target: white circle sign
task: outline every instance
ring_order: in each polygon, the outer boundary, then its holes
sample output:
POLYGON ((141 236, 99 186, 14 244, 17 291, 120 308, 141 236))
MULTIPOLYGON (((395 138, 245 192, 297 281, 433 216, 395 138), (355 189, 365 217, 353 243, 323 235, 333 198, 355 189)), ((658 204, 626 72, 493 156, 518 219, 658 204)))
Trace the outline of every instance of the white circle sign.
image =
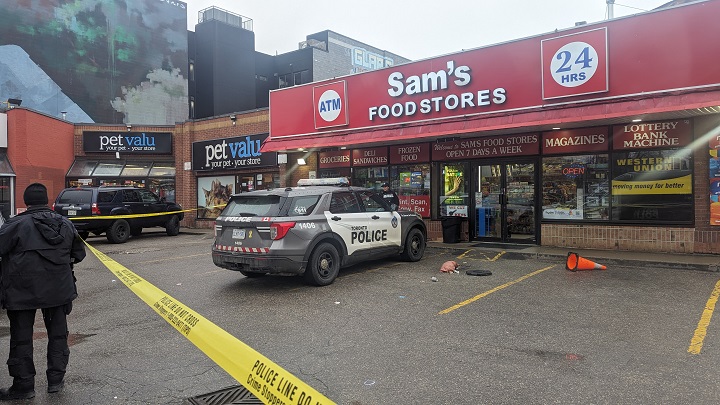
POLYGON ((583 85, 591 79, 597 70, 598 64, 598 55, 596 50, 590 45, 584 42, 573 42, 565 45, 558 50, 553 56, 550 65, 551 74, 556 83, 564 87, 577 87, 583 85))
POLYGON ((328 122, 332 122, 338 117, 342 110, 342 101, 339 94, 333 90, 327 90, 320 96, 317 107, 319 114, 324 121, 328 122))

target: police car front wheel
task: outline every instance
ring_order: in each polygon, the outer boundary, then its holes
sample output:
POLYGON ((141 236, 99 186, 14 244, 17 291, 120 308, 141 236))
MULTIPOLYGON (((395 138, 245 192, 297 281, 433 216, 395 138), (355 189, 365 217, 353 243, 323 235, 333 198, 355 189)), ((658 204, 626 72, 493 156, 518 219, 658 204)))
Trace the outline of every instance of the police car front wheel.
POLYGON ((340 258, 337 249, 331 243, 321 243, 316 247, 311 256, 304 274, 304 278, 307 283, 319 286, 323 286, 331 284, 338 275, 340 267, 340 258))
POLYGON ((415 228, 410 231, 406 239, 404 251, 403 252, 401 258, 406 261, 414 262, 418 261, 423 257, 426 245, 426 241, 424 235, 419 229, 415 228))

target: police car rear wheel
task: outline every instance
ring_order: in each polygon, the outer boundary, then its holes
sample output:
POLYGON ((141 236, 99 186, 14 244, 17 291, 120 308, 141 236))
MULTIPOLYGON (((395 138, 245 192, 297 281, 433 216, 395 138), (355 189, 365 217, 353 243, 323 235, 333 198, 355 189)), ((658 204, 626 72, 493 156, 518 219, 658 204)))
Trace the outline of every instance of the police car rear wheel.
POLYGON ((323 286, 331 284, 335 279, 339 273, 340 261, 339 255, 337 249, 331 243, 322 243, 316 247, 311 256, 307 267, 304 274, 305 281, 314 285, 323 286))
POLYGON ((403 260, 408 261, 415 262, 420 260, 423 256, 426 245, 426 242, 423 233, 418 229, 412 229, 409 233, 406 239, 404 253, 403 251, 402 258, 403 260))

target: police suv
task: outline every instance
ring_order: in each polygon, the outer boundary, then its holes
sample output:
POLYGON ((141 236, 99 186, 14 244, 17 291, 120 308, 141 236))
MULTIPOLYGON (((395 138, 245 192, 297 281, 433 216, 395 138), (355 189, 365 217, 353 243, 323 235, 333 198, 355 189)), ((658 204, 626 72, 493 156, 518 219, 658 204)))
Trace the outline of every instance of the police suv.
POLYGON ((297 187, 234 194, 216 221, 215 230, 215 242, 211 250, 214 265, 239 272, 248 277, 256 277, 268 274, 302 274, 307 283, 321 286, 332 284, 341 268, 366 260, 395 255, 400 255, 403 260, 415 262, 421 259, 425 250, 427 233, 425 224, 417 213, 406 211, 394 211, 374 190, 348 186, 348 180, 342 179, 299 180, 297 187))

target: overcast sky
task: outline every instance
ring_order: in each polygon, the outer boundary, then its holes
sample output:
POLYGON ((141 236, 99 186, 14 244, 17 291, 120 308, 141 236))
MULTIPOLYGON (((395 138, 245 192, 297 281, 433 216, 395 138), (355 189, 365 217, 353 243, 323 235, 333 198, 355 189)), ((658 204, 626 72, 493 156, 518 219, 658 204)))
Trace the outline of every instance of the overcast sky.
MULTIPOLYGON (((257 51, 272 55, 298 50, 298 43, 305 40, 307 35, 326 30, 331 30, 367 44, 413 60, 423 59, 548 32, 574 26, 577 21, 597 22, 607 18, 607 0, 358 0, 352 1, 338 0, 185 0, 188 4, 188 28, 194 32, 199 10, 215 6, 252 19, 257 51)), ((616 18, 650 10, 668 2, 670 0, 616 0, 613 13, 616 18)))

